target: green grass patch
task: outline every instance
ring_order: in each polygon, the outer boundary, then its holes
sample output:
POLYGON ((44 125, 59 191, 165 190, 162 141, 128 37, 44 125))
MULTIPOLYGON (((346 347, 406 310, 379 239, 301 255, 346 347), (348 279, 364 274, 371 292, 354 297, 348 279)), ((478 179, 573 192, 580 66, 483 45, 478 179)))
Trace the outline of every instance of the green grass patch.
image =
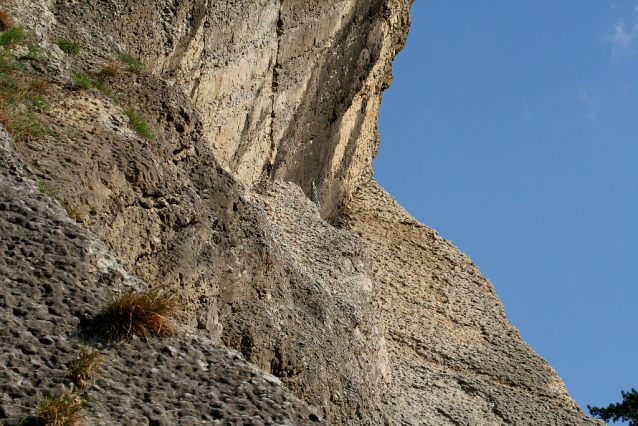
POLYGON ((129 54, 123 54, 118 57, 120 60, 128 65, 127 70, 135 73, 139 73, 146 68, 146 65, 140 60, 129 54))
POLYGON ((65 53, 72 56, 79 54, 82 48, 80 45, 68 39, 60 39, 54 43, 65 53))
POLYGON ((49 186, 43 181, 39 179, 38 180, 38 188, 41 193, 50 197, 55 198, 57 197, 58 193, 57 189, 55 189, 49 186))
POLYGON ((17 68, 7 58, 0 55, 0 122, 12 136, 17 143, 32 138, 38 138, 47 134, 48 129, 42 125, 39 119, 29 108, 48 109, 49 105, 44 95, 47 93, 49 83, 43 79, 18 76, 11 72, 17 68))
POLYGON ((26 55, 19 59, 31 59, 40 62, 50 59, 50 52, 45 49, 40 47, 36 44, 29 44, 27 47, 28 51, 26 55))
POLYGON ((156 136, 154 132, 144 119, 139 115, 137 113, 135 109, 132 107, 124 111, 125 115, 129 118, 129 123, 134 130, 141 136, 150 141, 154 140, 156 136))
POLYGON ((93 87, 94 83, 90 76, 84 72, 78 72, 80 73, 73 72, 71 76, 72 76, 73 81, 76 88, 87 90, 93 87))
POLYGON ((11 46, 16 44, 20 42, 25 39, 26 33, 22 27, 10 27, 3 31, 0 35, 0 46, 11 46))
POLYGON ((16 60, 15 56, 11 53, 3 49, 0 49, 0 77, 6 76, 6 74, 23 68, 23 66, 20 62, 16 60))

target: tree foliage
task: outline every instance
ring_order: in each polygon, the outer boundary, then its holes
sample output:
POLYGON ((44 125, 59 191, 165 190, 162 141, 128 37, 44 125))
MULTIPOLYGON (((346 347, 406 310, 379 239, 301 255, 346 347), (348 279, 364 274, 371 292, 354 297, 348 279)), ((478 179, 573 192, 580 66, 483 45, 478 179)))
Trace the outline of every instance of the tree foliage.
POLYGON ((629 426, 638 426, 638 393, 634 388, 629 392, 621 391, 623 398, 623 402, 621 403, 610 404, 607 408, 603 408, 587 406, 592 416, 600 418, 607 422, 608 420, 619 421, 630 421, 629 426))

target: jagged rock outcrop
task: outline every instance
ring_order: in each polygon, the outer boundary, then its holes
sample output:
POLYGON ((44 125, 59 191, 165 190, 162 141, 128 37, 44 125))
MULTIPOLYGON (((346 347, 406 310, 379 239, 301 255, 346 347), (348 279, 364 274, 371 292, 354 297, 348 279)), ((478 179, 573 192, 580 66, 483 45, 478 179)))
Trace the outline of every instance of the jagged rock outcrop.
MULTIPOLYGON (((250 362, 279 379, 255 372, 266 394, 284 395, 277 379, 308 406, 296 401, 294 410, 277 418, 278 398, 270 413, 250 414, 271 422, 326 420, 341 425, 533 425, 598 424, 579 410, 555 372, 523 341, 507 319, 492 286, 464 254, 406 213, 371 177, 379 140, 376 124, 382 92, 391 82, 391 61, 406 41, 410 0, 191 0, 187 1, 95 0, 9 0, 7 8, 52 55, 46 62, 24 58, 24 73, 43 73, 51 83, 50 110, 37 113, 51 133, 18 145, 31 173, 58 191, 56 197, 74 220, 132 268, 130 279, 177 289, 186 304, 182 325, 190 334, 181 341, 143 349, 140 341, 109 348, 125 363, 139 349, 144 363, 169 345, 152 369, 161 371, 201 360, 206 368, 183 367, 190 387, 199 387, 187 410, 203 410, 196 423, 215 412, 225 421, 241 421, 241 397, 218 380, 228 368, 240 371, 234 380, 249 383, 246 363, 211 345, 219 343, 239 352, 250 362), (100 76, 113 93, 74 89, 70 74, 75 71, 96 72, 125 52, 144 59, 149 72, 100 76), (132 107, 142 114, 158 136, 150 142, 131 130, 123 110, 132 107), (205 400, 213 388, 226 390, 227 404, 240 404, 222 413, 205 400), (84 47, 77 56, 66 55, 51 41, 68 37, 84 47), (217 355, 221 367, 209 367, 217 355)), ((128 383, 124 366, 112 368, 116 383, 97 385, 98 399, 91 412, 98 419, 101 410, 106 421, 120 421, 127 414, 102 403, 128 383)), ((56 299, 72 317, 95 316, 98 302, 56 299)), ((172 394, 160 405, 169 422, 181 393, 172 394)), ((155 420, 135 402, 129 408, 132 421, 155 420)), ((97 297, 118 281, 89 276, 80 282, 101 282, 97 297)), ((59 383, 50 370, 42 370, 44 389, 59 383)), ((96 262, 78 254, 78 272, 96 262)), ((132 386, 129 397, 137 402, 144 397, 140 387, 132 386)), ((23 395, 5 391, 4 400, 22 401, 23 395)), ((72 330, 60 328, 59 335, 68 344, 72 330)), ((37 259, 26 257, 24 268, 35 267, 37 259)), ((18 392, 44 392, 30 384, 18 392)), ((21 196, 7 192, 4 197, 10 204, 21 196)))

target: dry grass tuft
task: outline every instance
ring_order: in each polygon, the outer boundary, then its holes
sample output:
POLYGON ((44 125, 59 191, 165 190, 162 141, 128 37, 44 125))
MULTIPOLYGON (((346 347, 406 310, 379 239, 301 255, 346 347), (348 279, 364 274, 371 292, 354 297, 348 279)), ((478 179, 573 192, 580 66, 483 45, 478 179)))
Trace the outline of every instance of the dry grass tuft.
POLYGON ((0 122, 12 135, 15 141, 19 142, 44 136, 48 131, 32 111, 34 107, 38 109, 49 109, 50 105, 45 97, 52 92, 52 85, 45 78, 37 76, 33 77, 22 75, 16 71, 21 70, 21 63, 6 50, 0 48, 0 122))
POLYGON ((74 392, 73 386, 56 395, 48 395, 36 405, 36 417, 39 426, 79 426, 82 420, 85 416, 83 412, 87 405, 87 401, 81 396, 74 392))
POLYGON ((79 345, 78 350, 78 358, 71 362, 67 374, 80 388, 84 389, 94 375, 99 369, 104 360, 99 350, 93 346, 89 346, 79 345))
POLYGON ((152 337, 172 337, 177 334, 172 319, 179 313, 179 305, 174 293, 155 289, 147 291, 140 291, 128 290, 115 296, 103 307, 99 327, 100 332, 111 341, 123 340, 136 336, 147 338, 152 337))
POLYGON ((13 17, 8 13, 2 10, 0 10, 0 31, 3 31, 15 25, 15 21, 13 17))
POLYGON ((101 68, 100 73, 101 74, 105 76, 115 76, 119 74, 122 70, 114 60, 111 60, 101 68))
POLYGON ((49 96, 53 95, 53 84, 46 78, 40 75, 36 75, 28 81, 28 87, 27 91, 31 94, 36 94, 45 96, 49 96))

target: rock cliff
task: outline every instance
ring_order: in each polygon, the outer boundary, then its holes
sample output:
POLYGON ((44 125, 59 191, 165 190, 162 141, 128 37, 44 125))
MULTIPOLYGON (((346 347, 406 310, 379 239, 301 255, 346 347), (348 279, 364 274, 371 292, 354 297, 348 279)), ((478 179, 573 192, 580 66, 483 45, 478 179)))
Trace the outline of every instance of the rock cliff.
POLYGON ((7 381, 2 388, 0 418, 6 425, 24 418, 39 396, 69 383, 64 373, 79 338, 108 296, 123 286, 170 287, 182 299, 181 338, 116 343, 98 342, 111 361, 89 389, 89 416, 98 424, 308 424, 327 422, 337 425, 571 425, 599 424, 579 410, 554 370, 523 341, 507 319, 493 288, 464 254, 405 212, 373 179, 372 163, 380 141, 376 124, 382 92, 391 82, 391 61, 407 39, 410 0, 185 0, 10 0, 1 7, 30 32, 26 40, 8 47, 20 64, 16 79, 38 78, 45 81, 47 106, 24 106, 46 132, 17 139, 17 149, 4 131, 0 210, 4 333, 0 367, 7 381), (143 138, 130 121, 136 110, 155 133, 143 138), (126 68, 122 55, 138 58, 147 66, 143 71, 126 68), (58 42, 66 38, 82 47, 77 55, 62 51, 58 42), (30 45, 49 52, 44 58, 21 53, 30 45), (35 177, 50 196, 37 193, 35 177), (94 80, 82 88, 79 74, 94 80))

